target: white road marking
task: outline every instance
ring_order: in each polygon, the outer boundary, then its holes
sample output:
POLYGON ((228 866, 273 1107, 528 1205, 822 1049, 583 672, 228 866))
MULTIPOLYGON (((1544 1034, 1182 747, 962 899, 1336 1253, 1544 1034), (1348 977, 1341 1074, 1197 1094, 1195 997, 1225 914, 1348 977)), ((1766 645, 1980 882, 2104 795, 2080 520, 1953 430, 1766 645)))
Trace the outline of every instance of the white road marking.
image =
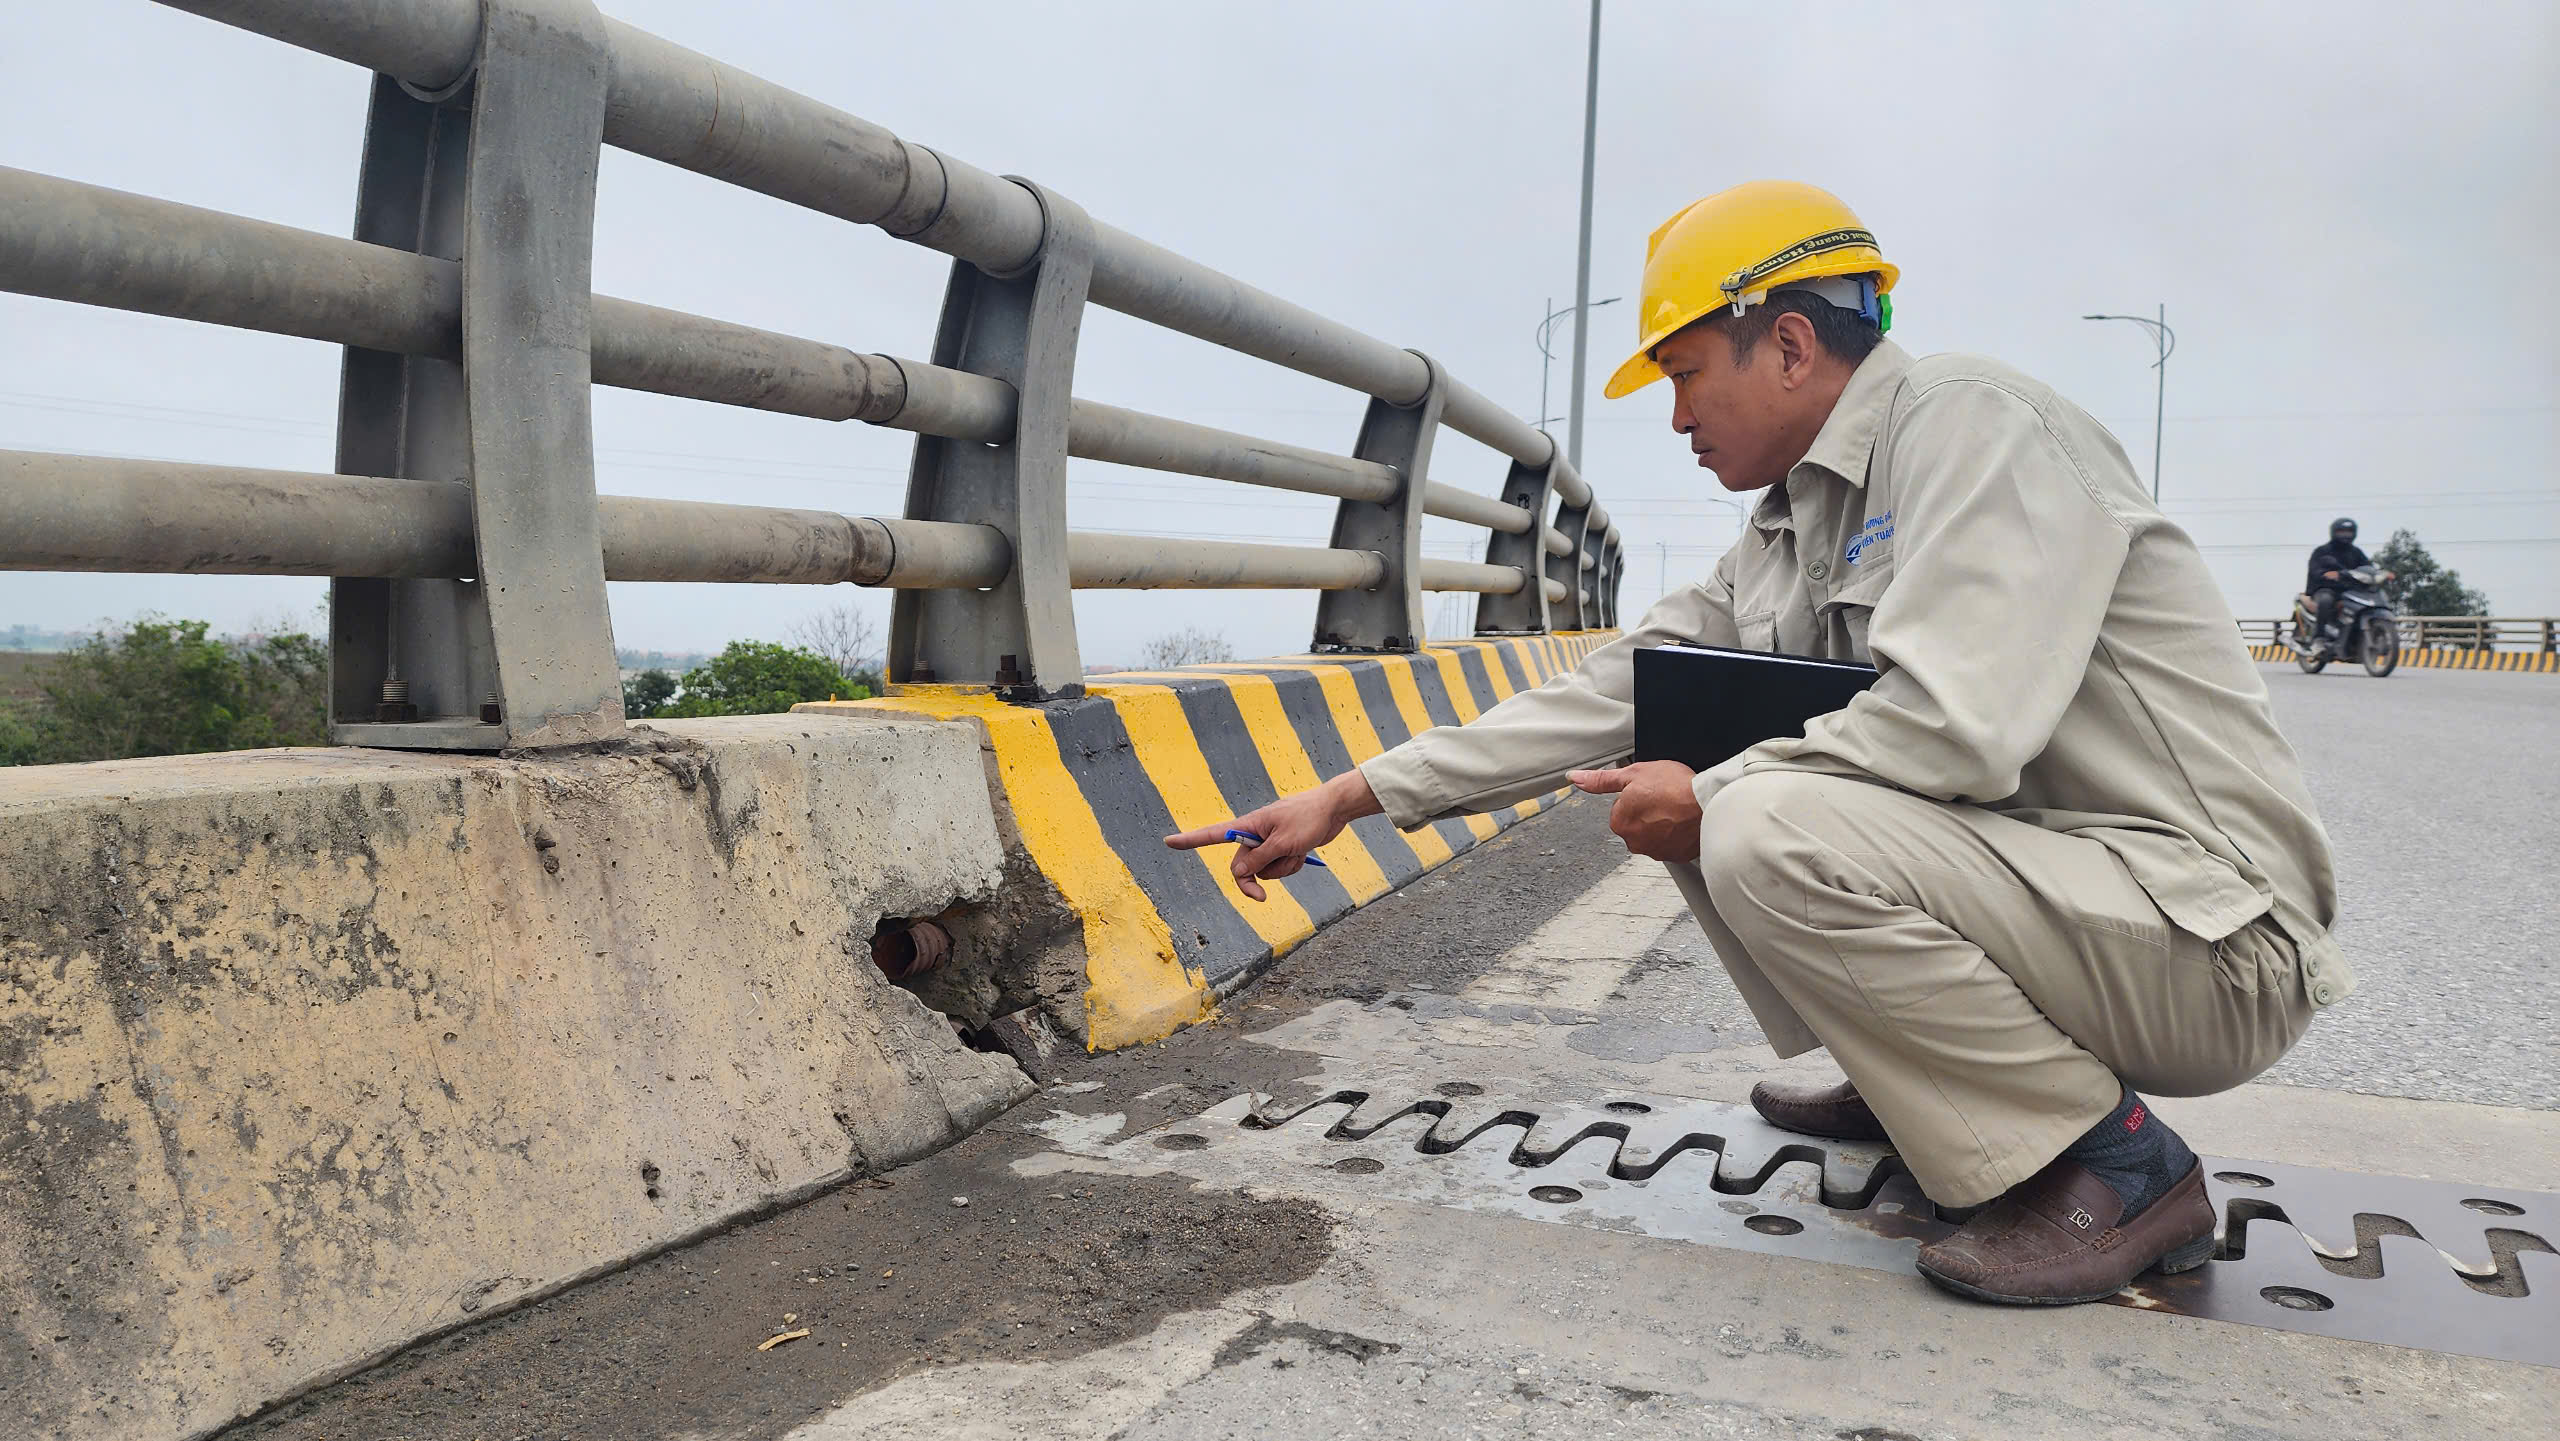
POLYGON ((1598 1011, 1631 967, 1673 922, 1686 916, 1686 906, 1667 869, 1658 862, 1632 856, 1583 897, 1563 910, 1466 989, 1463 998, 1475 1003, 1549 1006, 1598 1011))

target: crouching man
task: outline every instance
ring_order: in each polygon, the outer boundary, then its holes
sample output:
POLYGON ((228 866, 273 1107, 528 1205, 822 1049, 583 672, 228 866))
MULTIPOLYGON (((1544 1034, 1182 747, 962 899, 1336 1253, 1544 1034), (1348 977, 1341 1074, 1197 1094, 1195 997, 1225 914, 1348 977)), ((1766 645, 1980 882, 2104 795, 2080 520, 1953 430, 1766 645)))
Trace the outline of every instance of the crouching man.
POLYGON ((1728 492, 1764 492, 1743 535, 1706 580, 1666 596, 1632 632, 1464 727, 1436 729, 1318 787, 1169 843, 1218 844, 1230 826, 1264 836, 1232 862, 1249 895, 1357 817, 1382 811, 1400 826, 1502 807, 1564 783, 1615 797, 1611 826, 1633 852, 1664 861, 1780 1057, 1826 1047, 1847 1079, 1823 1089, 1759 1085, 1752 1103, 1773 1124, 1816 1136, 1888 1140, 1937 1203, 1986 1208, 1918 1258, 1934 1283, 1986 1301, 2056 1305, 2104 1298, 2148 1269, 2187 1270, 2209 1256, 2215 1227, 2195 1157, 2137 1096, 2213 1094, 2258 1076, 2355 983, 2328 931, 2335 909, 2330 848, 2233 619, 2191 539, 2156 510, 2117 443, 2093 418, 2026 375, 1977 356, 1914 358, 1883 337, 1896 271, 1845 205, 1809 185, 1757 181, 1696 202, 1653 234, 1644 273, 1639 347, 1606 387, 1612 398, 1668 377, 1674 429, 1728 492), (1701 774, 1667 761, 1600 770, 1632 749, 1631 652, 1677 641, 1874 662, 1881 679, 1846 708, 1701 774))

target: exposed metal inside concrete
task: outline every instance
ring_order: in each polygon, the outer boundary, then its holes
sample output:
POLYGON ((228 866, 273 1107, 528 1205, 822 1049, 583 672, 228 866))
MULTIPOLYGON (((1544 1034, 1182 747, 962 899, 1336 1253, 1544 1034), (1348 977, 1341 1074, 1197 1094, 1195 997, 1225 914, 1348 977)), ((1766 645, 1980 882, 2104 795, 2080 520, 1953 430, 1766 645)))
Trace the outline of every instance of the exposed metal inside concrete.
MULTIPOLYGON (((1625 1096, 1566 1106, 1487 1094, 1471 1083, 1398 1079, 1289 1105, 1245 1095, 1115 1148, 1205 1179, 1242 1183, 1286 1173, 1290 1188, 1389 1198, 1885 1270, 1908 1271, 1918 1245, 1954 1230, 1886 1148, 1800 1137, 1771 1127, 1745 1106, 1676 1098, 1625 1096)), ((2147 1276, 2114 1299, 2120 1305, 2456 1354, 2560 1367, 2560 1195, 2206 1157, 2208 1188, 2224 1230, 2216 1262, 2180 1277, 2147 1276)))

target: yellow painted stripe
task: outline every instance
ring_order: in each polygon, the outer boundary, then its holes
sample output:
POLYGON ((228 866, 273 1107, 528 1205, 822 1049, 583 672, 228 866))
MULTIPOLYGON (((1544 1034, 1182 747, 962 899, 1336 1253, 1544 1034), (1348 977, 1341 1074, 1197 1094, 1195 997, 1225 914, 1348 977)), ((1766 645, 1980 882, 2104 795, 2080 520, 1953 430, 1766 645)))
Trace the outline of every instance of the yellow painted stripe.
POLYGON ((1081 920, 1086 948, 1088 1046, 1106 1051, 1154 1040, 1211 1015, 1215 1007, 1203 975, 1182 965, 1165 920, 1109 844, 1072 774, 1066 769, 1048 721, 1036 708, 1007 705, 984 691, 918 686, 886 699, 809 705, 809 711, 882 710, 942 719, 971 719, 981 724, 996 755, 1000 777, 1027 851, 1081 920))
MULTIPOLYGON (((1277 793, 1284 795, 1316 785, 1321 781, 1280 701, 1276 684, 1266 675, 1211 672, 1228 687, 1277 793)), ((1317 851, 1356 904, 1363 904, 1391 889, 1382 869, 1356 833, 1346 828, 1335 841, 1317 851)))
MULTIPOLYGON (((1217 783, 1175 690, 1167 686, 1113 683, 1088 687, 1092 693, 1110 698, 1140 762, 1156 788, 1178 830, 1191 830, 1224 821, 1238 814, 1217 783)), ((1265 885, 1268 901, 1256 903, 1238 889, 1222 848, 1193 851, 1235 912, 1276 954, 1283 954, 1312 934, 1315 926, 1302 905, 1287 894, 1285 879, 1265 885)))
POLYGON ((1419 654, 1436 664, 1450 697, 1452 705, 1462 724, 1473 722, 1481 712, 1456 656, 1446 652, 1427 650, 1419 654))
MULTIPOLYGON (((1380 661, 1392 696, 1409 735, 1417 736, 1436 726, 1420 694, 1412 673, 1415 657, 1403 654, 1389 654, 1375 657, 1380 661)), ((1488 815, 1467 815, 1461 820, 1479 842, 1492 838, 1499 830, 1498 824, 1488 815)))

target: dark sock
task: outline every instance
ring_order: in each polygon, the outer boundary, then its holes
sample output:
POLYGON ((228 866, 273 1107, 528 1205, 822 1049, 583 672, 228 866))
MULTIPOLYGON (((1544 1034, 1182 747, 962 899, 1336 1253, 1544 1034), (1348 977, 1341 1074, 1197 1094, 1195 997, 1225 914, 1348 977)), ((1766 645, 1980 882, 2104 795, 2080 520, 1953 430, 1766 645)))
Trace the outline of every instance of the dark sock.
POLYGON ((2124 1204, 2123 1220, 2130 1220, 2184 1178, 2195 1163, 2194 1153, 2127 1087, 2115 1110, 2062 1152, 2062 1156, 2090 1170, 2119 1195, 2124 1204))

